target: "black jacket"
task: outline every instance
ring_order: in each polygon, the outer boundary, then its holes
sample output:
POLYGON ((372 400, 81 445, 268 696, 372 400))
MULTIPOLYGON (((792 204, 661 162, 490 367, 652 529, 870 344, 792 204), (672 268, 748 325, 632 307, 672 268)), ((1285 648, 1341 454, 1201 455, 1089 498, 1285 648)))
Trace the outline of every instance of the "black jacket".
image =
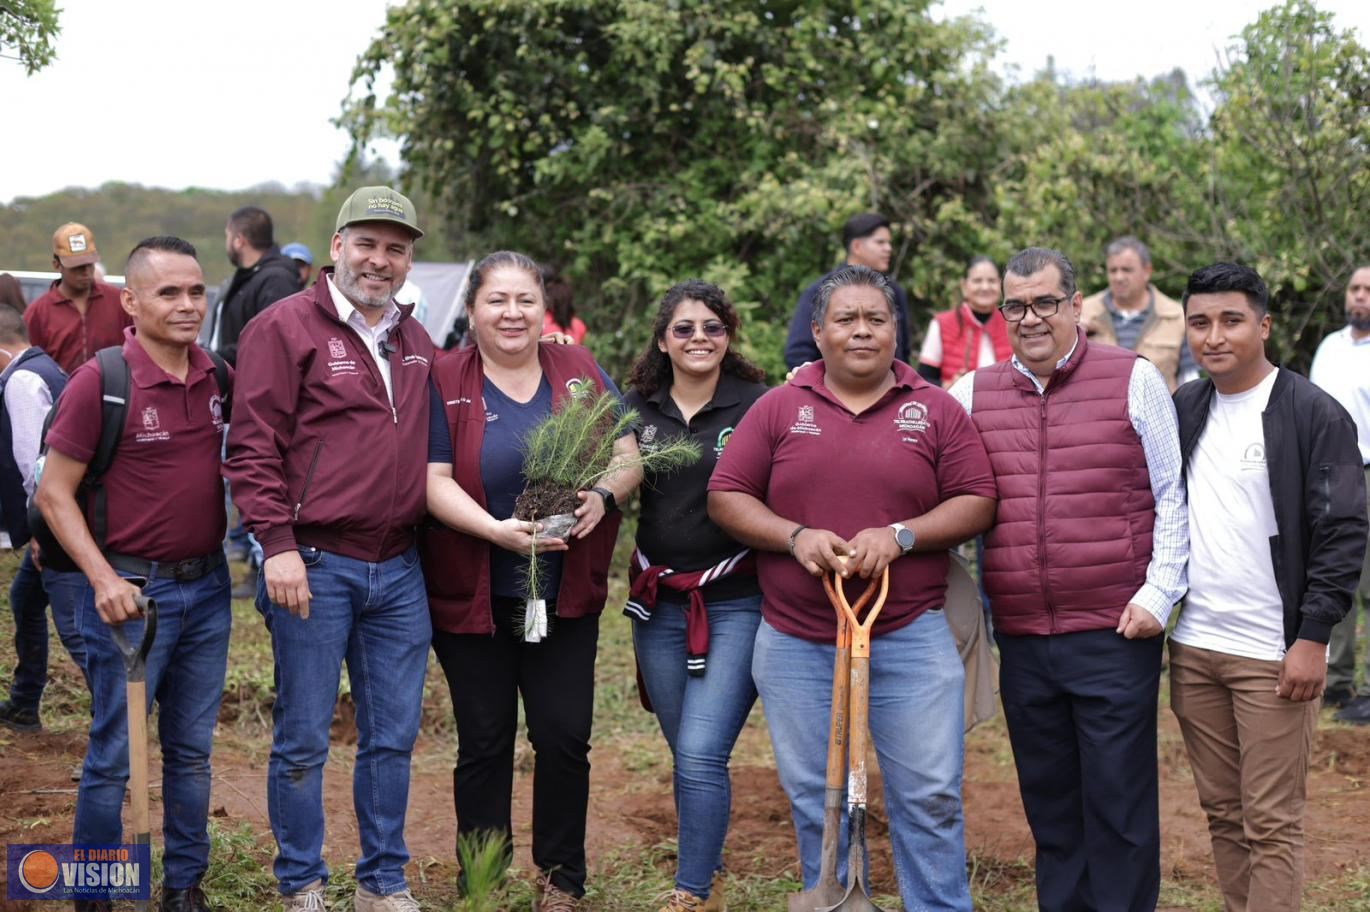
MULTIPOLYGON (((1283 603, 1286 647, 1299 638, 1327 644, 1332 627, 1350 610, 1366 550, 1368 528, 1364 474, 1353 419, 1334 398, 1294 372, 1280 368, 1262 417, 1267 465, 1277 531, 1269 541, 1274 572, 1283 603)), ((1186 468, 1207 420, 1214 388, 1210 379, 1192 381, 1177 390, 1174 397, 1178 413, 1182 459, 1186 468)))
MULTIPOLYGON (((227 283, 217 302, 218 337, 216 351, 231 364, 235 364, 239 337, 249 321, 270 305, 301 290, 298 268, 293 260, 282 255, 278 247, 272 245, 252 268, 239 268, 227 283)), ((212 325, 209 336, 203 341, 207 345, 213 337, 212 325)))

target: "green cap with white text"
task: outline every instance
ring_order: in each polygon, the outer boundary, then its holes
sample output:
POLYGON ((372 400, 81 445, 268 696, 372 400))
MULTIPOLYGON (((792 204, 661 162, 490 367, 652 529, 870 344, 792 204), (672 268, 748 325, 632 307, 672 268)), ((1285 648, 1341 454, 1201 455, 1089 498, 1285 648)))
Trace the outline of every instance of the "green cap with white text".
POLYGON ((362 187, 353 192, 341 206, 334 230, 339 231, 352 224, 381 221, 399 224, 412 233, 415 239, 423 237, 423 231, 418 227, 415 207, 409 199, 392 188, 381 186, 362 187))

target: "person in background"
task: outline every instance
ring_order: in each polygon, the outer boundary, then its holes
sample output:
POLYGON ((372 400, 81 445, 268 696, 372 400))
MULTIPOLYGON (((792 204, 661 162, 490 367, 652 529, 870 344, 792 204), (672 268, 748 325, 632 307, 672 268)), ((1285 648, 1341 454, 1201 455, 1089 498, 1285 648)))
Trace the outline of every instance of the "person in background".
POLYGON ((121 305, 119 289, 95 279, 95 270, 99 256, 92 233, 83 224, 66 223, 53 234, 53 267, 60 275, 48 291, 33 302, 24 312, 30 343, 43 349, 69 375, 102 348, 124 344, 124 329, 132 325, 132 319, 121 305))
MULTIPOLYGON (((1293 372, 1274 366, 1264 353, 1272 322, 1265 283, 1250 267, 1220 262, 1191 273, 1184 296, 1189 346, 1210 378, 1185 385, 1175 396, 1189 503, 1189 589, 1170 639, 1171 706, 1180 726, 1201 805, 1207 817, 1215 865, 1226 909, 1248 912, 1291 912, 1300 908, 1304 870, 1306 784, 1326 670, 1326 646, 1330 633, 1351 606, 1367 541, 1363 464, 1354 420, 1331 395, 1293 372)), ((1116 766, 1107 775, 1122 777, 1116 766)))
MULTIPOLYGON (((515 500, 524 487, 521 440, 587 380, 598 394, 617 390, 585 347, 539 342, 546 304, 539 267, 523 254, 503 250, 486 256, 472 269, 465 302, 476 344, 443 357, 434 366, 428 456, 428 510, 434 521, 424 530, 422 556, 432 615, 433 647, 449 684, 458 736, 458 758, 453 780, 458 835, 492 835, 512 858, 511 802, 520 694, 534 751, 532 849, 541 912, 573 912, 585 892, 589 759, 599 621, 607 596, 607 575, 620 519, 616 504, 638 488, 641 469, 620 467, 580 494, 574 524, 564 538, 534 535, 541 524, 514 518, 515 500), (533 548, 544 556, 547 636, 527 635, 526 564, 533 548)), ((615 459, 633 459, 640 452, 631 432, 613 443, 615 459)))
POLYGON ((576 314, 574 304, 574 295, 572 286, 568 279, 559 272, 545 269, 543 275, 547 298, 547 306, 541 335, 561 334, 568 337, 572 343, 582 345, 587 333, 586 325, 576 314))
MULTIPOLYGON (((1356 424, 1360 454, 1365 468, 1365 480, 1370 488, 1370 265, 1364 265, 1353 271, 1345 293, 1345 326, 1322 340, 1314 356, 1309 375, 1310 381, 1328 393, 1346 409, 1356 424)), ((1363 562, 1358 587, 1360 607, 1354 605, 1334 629, 1330 638, 1326 688, 1322 703, 1341 709, 1334 717, 1339 721, 1360 725, 1370 724, 1370 650, 1365 657, 1366 676, 1357 689, 1355 678, 1358 614, 1370 611, 1370 554, 1368 550, 1363 562)))
MULTIPOLYGON (((39 348, 29 345, 23 319, 11 308, 0 308, 0 351, 6 365, 0 375, 0 512, 13 547, 22 548, 30 540, 26 504, 36 485, 35 466, 39 456, 42 425, 53 403, 66 385, 66 377, 54 361, 39 348)), ((40 570, 31 549, 26 551, 10 587, 10 605, 15 621, 15 669, 8 700, 0 704, 0 724, 18 731, 34 732, 40 730, 39 703, 47 681, 48 656, 47 595, 40 570)), ((54 613, 54 624, 63 643, 84 675, 85 648, 71 611, 72 599, 63 599, 54 613)), ((70 584, 85 581, 77 572, 60 575, 70 584)))
POLYGON ((710 476, 742 416, 766 390, 763 372, 732 348, 739 324, 737 313, 720 287, 693 279, 668 289, 658 308, 651 340, 632 368, 626 403, 640 414, 638 442, 644 453, 671 437, 694 439, 704 456, 698 463, 663 475, 647 472, 641 492, 641 511, 630 569, 632 584, 626 614, 633 619, 634 646, 646 693, 672 754, 678 826, 676 887, 661 912, 720 912, 726 907, 722 893, 722 854, 730 816, 729 756, 756 697, 751 671, 753 642, 760 622, 761 596, 752 553, 719 528, 707 514, 707 487, 710 476))
POLYGON ((1007 325, 999 311, 1001 285, 999 272, 993 260, 986 256, 975 256, 969 262, 965 276, 960 283, 962 300, 957 308, 936 314, 930 324, 919 355, 918 373, 929 381, 948 388, 965 373, 1007 359, 1012 354, 1007 325))
POLYGON ((1105 249, 1108 288, 1084 299, 1081 306, 1080 323, 1091 340, 1132 350, 1153 363, 1161 373, 1172 393, 1180 385, 1198 376, 1193 357, 1185 341, 1184 317, 1181 305, 1162 293, 1151 283, 1152 265, 1150 250, 1134 236, 1122 236, 1110 242, 1105 249))
POLYGON ((22 315, 27 307, 27 302, 24 296, 21 283, 15 277, 8 273, 0 273, 0 305, 9 306, 18 313, 22 315))
POLYGON ((275 245, 273 223, 269 214, 259 207, 247 206, 234 211, 225 225, 225 252, 235 271, 220 291, 212 319, 206 321, 202 339, 230 364, 236 364, 238 341, 249 322, 271 305, 302 289, 296 264, 275 245))
POLYGON ((281 248, 281 254, 294 261, 298 271, 300 289, 308 288, 312 277, 313 259, 310 249, 304 244, 300 242, 292 242, 281 248))
POLYGON ((841 238, 846 261, 802 291, 791 320, 784 353, 785 366, 791 370, 805 363, 817 361, 821 356, 814 340, 812 315, 818 291, 824 281, 844 266, 863 266, 885 275, 893 294, 895 361, 908 363, 911 355, 909 336, 909 309, 905 292, 888 274, 891 266, 893 249, 890 221, 881 214, 872 212, 853 216, 844 225, 841 238))

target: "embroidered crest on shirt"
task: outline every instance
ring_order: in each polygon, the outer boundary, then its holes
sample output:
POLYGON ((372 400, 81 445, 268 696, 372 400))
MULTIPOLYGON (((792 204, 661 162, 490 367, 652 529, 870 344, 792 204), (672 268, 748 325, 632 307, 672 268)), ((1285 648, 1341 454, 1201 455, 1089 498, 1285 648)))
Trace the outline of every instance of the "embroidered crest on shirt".
POLYGON ((348 355, 343 340, 336 338, 331 338, 328 342, 329 353, 331 358, 340 359, 344 358, 348 355))
POLYGON ((328 340, 329 361, 327 365, 332 376, 355 374, 359 373, 355 359, 349 358, 347 349, 343 340, 337 337, 333 337, 328 340))
POLYGON ((812 405, 802 405, 798 407, 797 420, 790 426, 789 433, 813 436, 821 436, 821 428, 816 424, 814 408, 812 405))
POLYGON ((158 413, 155 407, 145 407, 142 412, 142 420, 144 429, 150 431, 157 431, 160 427, 160 422, 158 413))
POLYGON ((732 426, 724 428, 719 432, 714 450, 717 457, 721 457, 723 453, 724 449, 734 430, 732 426))
POLYGON ((216 393, 210 396, 209 407, 212 422, 217 430, 222 430, 223 426, 222 397, 216 393))
POLYGON ((655 440, 658 432, 658 427, 652 423, 644 427, 639 438, 639 444, 643 452, 650 452, 656 448, 655 440))
POLYGON ((135 441, 139 443, 167 441, 172 438, 169 432, 161 430, 159 414, 155 407, 149 406, 142 409, 141 416, 143 430, 135 434, 135 441))
POLYGON ((912 400, 901 405, 893 422, 898 432, 902 434, 901 441, 909 443, 918 443, 918 437, 908 435, 915 435, 926 431, 929 426, 927 407, 923 403, 912 400))
POLYGON ((1240 467, 1242 471, 1263 471, 1267 469, 1264 444, 1260 442, 1253 442, 1246 447, 1240 461, 1240 467))

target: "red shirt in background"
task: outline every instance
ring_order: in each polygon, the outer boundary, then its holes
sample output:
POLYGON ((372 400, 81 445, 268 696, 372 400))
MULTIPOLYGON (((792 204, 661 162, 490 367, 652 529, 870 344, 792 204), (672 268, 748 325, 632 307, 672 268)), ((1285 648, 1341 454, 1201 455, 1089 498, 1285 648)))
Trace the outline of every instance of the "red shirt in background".
POLYGON ((119 288, 95 280, 87 302, 87 311, 83 316, 71 301, 60 292, 58 279, 46 293, 34 301, 23 313, 31 344, 41 347, 68 374, 87 361, 100 349, 124 343, 124 329, 132 326, 132 319, 121 307, 119 288))
POLYGON ((575 344, 582 344, 587 332, 586 324, 580 318, 573 316, 570 327, 564 327, 557 323, 551 311, 547 310, 545 314, 542 335, 547 335, 551 333, 564 333, 571 336, 575 344))
MULTIPOLYGON (((738 491, 758 498, 776 514, 794 522, 850 538, 863 529, 885 526, 925 514, 942 502, 958 495, 996 496, 996 486, 987 454, 967 414, 948 393, 924 380, 908 364, 894 363, 895 385, 877 404, 856 417, 823 384, 824 366, 821 360, 801 369, 789 383, 766 393, 747 413, 733 433, 709 483, 709 491, 738 491)), ((763 618, 781 633, 816 642, 832 642, 836 631, 835 614, 819 582, 787 553, 758 552, 758 574, 763 594, 763 618)), ((901 627, 944 603, 947 552, 920 552, 896 559, 891 565, 889 596, 873 630, 876 637, 901 627)), ((867 582, 858 579, 848 582, 849 597, 854 601, 867 582)))
MULTIPOLYGON (((223 430, 222 403, 213 362, 197 345, 191 349, 189 370, 184 384, 157 366, 128 330, 122 349, 130 368, 130 392, 124 430, 104 481, 108 527, 106 551, 156 561, 176 561, 204 556, 222 547, 226 521, 220 463, 223 430)), ((47 436, 51 448, 85 464, 94 457, 102 422, 102 388, 98 362, 91 361, 76 369, 60 398, 60 408, 47 436)))

